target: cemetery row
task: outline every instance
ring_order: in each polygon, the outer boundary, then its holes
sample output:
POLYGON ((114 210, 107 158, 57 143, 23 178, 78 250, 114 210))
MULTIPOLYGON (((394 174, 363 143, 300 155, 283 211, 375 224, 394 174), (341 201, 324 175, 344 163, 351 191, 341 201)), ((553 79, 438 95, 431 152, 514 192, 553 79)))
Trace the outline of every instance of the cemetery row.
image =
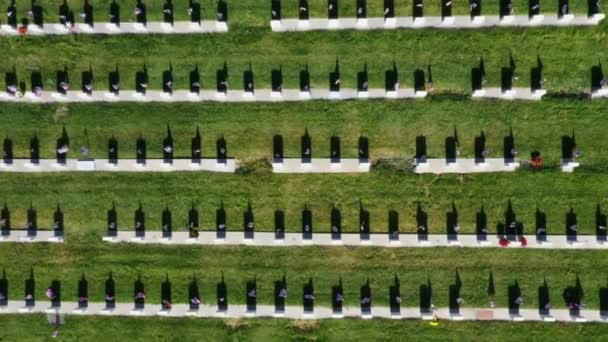
MULTIPOLYGON (((305 204, 301 213, 301 233, 296 233, 286 227, 284 210, 274 210, 274 231, 270 232, 266 229, 257 232, 254 211, 250 202, 242 216, 242 229, 229 229, 226 209, 222 203, 215 213, 215 231, 200 228, 198 209, 193 204, 187 215, 185 229, 174 226, 173 215, 167 204, 161 215, 160 230, 147 231, 150 225, 146 220, 146 214, 141 203, 134 213, 133 225, 134 231, 119 231, 118 211, 115 205, 107 212, 107 236, 104 240, 114 242, 162 243, 171 244, 247 244, 265 246, 296 245, 370 245, 402 247, 417 246, 509 247, 514 246, 541 248, 607 248, 607 218, 598 204, 595 215, 595 235, 581 235, 578 231, 578 216, 572 207, 566 214, 563 229, 557 236, 549 233, 546 214, 540 209, 536 208, 534 228, 532 234, 524 229, 524 223, 519 221, 509 200, 503 221, 499 221, 493 233, 488 222, 488 216, 483 206, 476 214, 475 234, 462 234, 459 222, 459 212, 454 202, 447 213, 444 234, 430 234, 428 213, 418 204, 416 214, 416 234, 402 234, 399 227, 399 213, 395 210, 388 210, 388 231, 384 234, 371 231, 371 213, 360 202, 358 233, 343 233, 343 217, 341 209, 335 205, 331 207, 329 229, 319 231, 313 220, 313 211, 305 204)), ((64 214, 58 205, 53 216, 53 230, 39 233, 36 209, 31 206, 27 211, 27 221, 22 229, 16 229, 11 219, 11 212, 6 203, 0 211, 1 241, 62 242, 64 232, 64 214)))
POLYGON ((400 280, 396 275, 389 287, 389 307, 373 306, 373 288, 369 279, 359 287, 358 307, 345 306, 346 292, 340 276, 331 290, 331 306, 327 308, 316 303, 316 289, 312 277, 302 286, 296 285, 296 294, 301 300, 301 307, 287 305, 287 298, 294 290, 289 290, 285 275, 274 282, 273 305, 258 304, 258 279, 254 278, 247 281, 244 293, 240 295, 229 294, 228 287, 223 276, 215 286, 215 299, 202 298, 199 281, 194 276, 188 286, 188 297, 173 303, 172 284, 168 275, 160 285, 160 297, 154 299, 146 298, 146 286, 139 275, 133 284, 132 298, 122 303, 117 299, 116 281, 110 273, 104 284, 104 303, 89 302, 89 285, 84 273, 77 283, 77 296, 74 305, 66 305, 62 293, 62 282, 54 278, 45 291, 45 300, 37 299, 36 280, 32 270, 24 285, 24 300, 9 300, 16 297, 5 272, 0 279, 0 313, 11 313, 54 312, 81 314, 194 316, 207 317, 282 316, 290 318, 340 318, 346 316, 436 319, 439 312, 453 320, 471 319, 544 320, 550 321, 559 320, 583 322, 588 321, 606 321, 608 317, 608 287, 599 288, 599 310, 588 309, 584 303, 585 293, 578 275, 574 283, 564 289, 562 297, 556 302, 562 302, 567 309, 554 309, 549 286, 546 278, 533 295, 524 293, 516 280, 507 285, 508 309, 497 309, 495 278, 491 272, 486 285, 482 290, 487 293, 490 308, 467 308, 462 289, 463 283, 458 272, 449 286, 448 297, 449 308, 438 310, 433 303, 436 295, 429 277, 419 288, 419 308, 402 306, 402 293, 400 280), (524 299, 527 295, 537 299, 538 309, 524 309, 524 299))
MULTIPOLYGON (((469 16, 453 16, 452 12, 453 0, 441 0, 441 16, 425 16, 424 0, 414 0, 412 4, 411 17, 397 16, 394 0, 384 0, 383 17, 367 17, 367 0, 356 0, 356 11, 340 18, 339 0, 327 0, 327 19, 317 18, 310 18, 309 0, 300 0, 298 6, 298 19, 283 19, 281 0, 270 0, 271 28, 275 31, 298 31, 344 29, 381 29, 433 27, 438 28, 473 28, 499 26, 539 26, 543 25, 564 26, 597 25, 604 17, 598 0, 588 0, 586 15, 576 16, 570 13, 569 0, 557 0, 557 11, 551 14, 542 12, 540 0, 529 1, 526 15, 515 15, 512 0, 501 0, 497 16, 482 15, 482 0, 473 0, 469 3, 469 16)), ((189 0, 187 11, 190 21, 175 21, 173 4, 171 0, 165 0, 162 9, 163 22, 148 22, 146 4, 141 0, 137 0, 133 8, 134 23, 121 21, 121 6, 114 0, 106 11, 109 22, 95 20, 93 4, 85 0, 80 13, 81 23, 76 22, 76 16, 65 0, 59 7, 56 23, 50 24, 45 22, 43 6, 34 2, 26 13, 21 16, 13 0, 6 12, 7 24, 0 26, 0 33, 5 35, 32 34, 66 34, 75 33, 84 34, 165 33, 182 33, 227 32, 228 6, 224 0, 217 1, 216 21, 201 22, 201 4, 193 0, 189 0)))
POLYGON ((82 11, 79 15, 82 19, 82 24, 77 24, 74 12, 65 1, 59 6, 57 23, 45 23, 43 6, 33 1, 29 11, 23 14, 21 20, 14 0, 6 10, 7 24, 0 26, 0 35, 22 35, 26 34, 37 35, 51 35, 75 33, 80 34, 138 34, 151 33, 160 34, 165 33, 184 34, 220 32, 227 32, 228 9, 227 4, 224 0, 219 0, 216 13, 216 21, 202 21, 200 2, 190 0, 187 12, 190 17, 190 21, 174 21, 174 8, 172 0, 166 0, 162 8, 163 22, 148 22, 146 4, 141 0, 136 0, 133 9, 133 16, 136 22, 121 22, 121 6, 114 0, 110 4, 107 14, 108 22, 95 22, 93 5, 88 0, 84 1, 82 11))
MULTIPOLYGON (((162 72, 161 90, 152 90, 149 84, 149 74, 146 65, 134 75, 134 90, 122 88, 122 78, 118 67, 107 74, 108 84, 107 90, 94 90, 94 77, 92 68, 82 72, 80 89, 74 91, 67 67, 56 72, 55 89, 50 91, 44 89, 45 79, 40 71, 32 71, 30 75, 30 90, 25 81, 19 78, 14 69, 5 73, 5 92, 0 95, 0 100, 10 102, 112 102, 123 101, 130 102, 143 101, 166 102, 174 101, 181 102, 215 101, 226 102, 261 102, 298 101, 327 99, 331 100, 367 98, 423 98, 434 90, 431 66, 427 66, 426 70, 416 69, 413 74, 412 88, 400 84, 400 73, 395 63, 384 74, 385 84, 384 88, 369 88, 369 77, 366 63, 356 76, 357 82, 357 89, 342 87, 340 65, 337 59, 334 68, 328 75, 328 87, 324 89, 312 89, 311 84, 311 76, 307 65, 299 72, 299 89, 283 89, 283 68, 271 70, 271 89, 257 89, 251 64, 243 73, 243 90, 230 89, 228 82, 229 72, 227 63, 216 71, 215 90, 205 90, 198 66, 189 72, 189 90, 175 89, 173 69, 171 65, 162 72)), ((487 82, 485 65, 482 57, 478 66, 471 69, 471 86, 473 98, 483 98, 539 100, 545 95, 543 71, 544 66, 539 56, 535 66, 530 69, 530 87, 514 87, 517 77, 515 60, 511 56, 509 65, 501 68, 501 87, 484 87, 487 82)), ((590 68, 591 98, 608 96, 608 88, 601 63, 590 68)))
POLYGON ((299 14, 298 19, 283 19, 281 0, 271 0, 271 27, 273 31, 307 31, 311 30, 366 29, 421 28, 427 27, 438 28, 472 28, 502 26, 535 26, 548 25, 555 26, 596 25, 604 18, 599 1, 589 0, 587 8, 587 16, 575 16, 570 13, 570 0, 557 0, 558 6, 556 13, 542 13, 540 0, 528 0, 527 15, 515 15, 512 0, 500 0, 497 16, 488 16, 482 15, 482 0, 470 0, 469 5, 469 16, 452 16, 453 0, 441 0, 441 16, 425 16, 425 5, 424 0, 412 0, 411 17, 399 16, 395 13, 395 0, 385 0, 383 17, 377 17, 367 18, 367 0, 351 0, 356 2, 356 13, 348 13, 345 18, 340 16, 339 0, 327 0, 327 19, 315 18, 310 18, 308 0, 299 0, 299 14))
MULTIPOLYGON (((107 159, 94 159, 89 156, 88 136, 86 145, 80 147, 78 158, 69 158, 70 146, 70 137, 65 127, 55 144, 55 159, 41 159, 40 139, 35 135, 29 140, 29 158, 16 158, 13 151, 13 141, 8 137, 4 138, 0 172, 47 172, 70 171, 120 171, 144 172, 197 171, 236 172, 236 161, 228 156, 227 141, 223 136, 216 140, 216 158, 205 158, 202 154, 202 137, 198 128, 190 143, 190 156, 181 158, 174 155, 175 141, 168 126, 166 135, 162 142, 162 159, 148 158, 147 142, 143 135, 136 139, 134 158, 119 158, 119 142, 113 135, 108 141, 107 159)), ((460 158, 461 143, 455 128, 453 134, 445 139, 445 158, 428 158, 426 137, 421 135, 416 137, 416 152, 412 161, 413 171, 417 173, 455 173, 496 172, 515 171, 520 164, 512 130, 503 140, 502 158, 491 158, 483 131, 474 138, 474 158, 460 158)), ((358 158, 343 158, 340 137, 334 134, 329 139, 329 158, 313 158, 313 147, 311 134, 306 129, 301 139, 301 154, 298 158, 284 155, 283 135, 274 135, 272 139, 272 163, 273 173, 346 173, 369 172, 370 168, 369 139, 361 134, 358 140, 358 158)), ((574 132, 570 135, 563 135, 561 141, 562 148, 561 159, 562 172, 571 172, 579 166, 578 159, 583 155, 576 143, 574 132)), ((533 150, 528 163, 531 168, 538 170, 543 167, 543 158, 540 152, 533 150)))

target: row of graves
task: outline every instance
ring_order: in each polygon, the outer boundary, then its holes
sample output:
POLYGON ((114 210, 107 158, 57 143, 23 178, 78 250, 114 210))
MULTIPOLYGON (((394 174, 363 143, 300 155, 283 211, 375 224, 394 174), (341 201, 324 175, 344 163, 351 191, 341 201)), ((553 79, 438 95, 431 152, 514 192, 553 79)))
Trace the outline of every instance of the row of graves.
POLYGON ((202 156, 202 137, 198 127, 192 139, 190 147, 191 155, 185 158, 175 157, 174 146, 174 139, 168 126, 167 133, 162 142, 162 158, 148 158, 147 140, 143 136, 137 137, 135 150, 130 158, 119 158, 119 141, 114 137, 109 138, 107 148, 107 159, 94 159, 89 156, 89 148, 88 143, 81 147, 77 158, 69 158, 71 150, 69 135, 65 127, 56 141, 55 149, 56 155, 55 159, 40 159, 40 139, 35 135, 30 139, 29 152, 29 158, 14 158, 13 141, 8 137, 3 140, 3 158, 0 162, 0 172, 49 172, 72 171, 110 171, 133 172, 157 172, 190 171, 234 172, 236 168, 236 161, 228 155, 227 142, 223 135, 215 141, 216 149, 216 156, 210 158, 202 156))
POLYGON ((400 0, 384 0, 383 17, 367 17, 367 0, 327 0, 327 18, 310 18, 310 8, 308 0, 299 0, 298 7, 299 15, 297 19, 282 19, 282 0, 271 0, 271 27, 273 31, 346 30, 344 29, 359 30, 409 28, 431 28, 454 29, 492 27, 498 26, 503 27, 564 26, 576 26, 597 25, 606 16, 601 13, 601 6, 599 0, 588 0, 588 10, 586 15, 575 15, 570 12, 570 0, 551 0, 558 3, 557 11, 553 14, 541 11, 541 2, 548 4, 549 0, 527 0, 526 14, 516 15, 512 0, 499 0, 498 15, 484 15, 488 8, 484 6, 487 0, 469 0, 469 16, 454 16, 452 12, 454 1, 450 0, 441 0, 440 16, 425 16, 425 0, 413 0, 410 15, 405 17, 405 13, 396 13, 394 4, 400 0), (356 2, 356 11, 342 16, 338 4, 347 1, 356 2))
POLYGON ((139 275, 134 282, 132 296, 119 300, 116 288, 116 281, 111 272, 104 283, 104 302, 89 302, 89 283, 84 273, 77 283, 77 298, 67 301, 62 296, 62 283, 55 278, 44 291, 45 299, 41 300, 37 297, 37 285, 33 270, 24 283, 23 299, 16 299, 5 272, 0 279, 0 313, 33 313, 37 312, 100 315, 108 315, 228 317, 283 317, 295 319, 304 318, 317 319, 351 317, 371 318, 376 317, 402 319, 503 320, 564 321, 574 322, 604 321, 608 320, 608 287, 600 287, 598 293, 600 305, 599 310, 588 309, 584 302, 585 294, 580 278, 576 277, 575 282, 564 289, 561 298, 554 299, 566 309, 554 309, 549 284, 546 278, 539 287, 527 295, 536 299, 537 308, 524 308, 525 294, 516 280, 508 284, 507 293, 508 307, 499 309, 496 304, 496 287, 492 272, 488 278, 487 287, 480 290, 487 293, 489 304, 487 308, 466 308, 466 300, 462 294, 463 283, 458 271, 448 288, 448 307, 439 309, 432 303, 436 297, 430 277, 419 288, 419 307, 407 307, 402 304, 402 292, 400 279, 396 276, 389 286, 388 305, 373 305, 374 291, 369 279, 360 286, 353 300, 347 298, 353 292, 346 292, 340 276, 330 290, 317 291, 312 278, 295 289, 301 306, 285 304, 294 289, 289 287, 285 275, 273 282, 273 295, 268 304, 266 298, 259 302, 257 277, 247 280, 244 293, 236 294, 231 293, 223 275, 215 285, 215 298, 202 298, 201 285, 195 276, 188 285, 188 298, 177 299, 172 295, 173 285, 168 275, 160 284, 160 296, 153 299, 146 295, 148 289, 139 275), (331 306, 316 304, 317 297, 329 297, 331 306), (356 306, 344 304, 346 300, 360 303, 356 306))
POLYGON ((53 214, 53 224, 52 229, 47 229, 39 228, 38 223, 38 214, 36 209, 32 205, 27 209, 25 225, 20 226, 16 225, 11 219, 11 212, 6 203, 0 210, 0 242, 63 242, 64 232, 64 215, 59 204, 53 214))
POLYGON ((372 231, 372 218, 369 210, 361 203, 359 209, 359 225, 357 232, 351 231, 343 232, 343 216, 340 208, 332 205, 330 213, 330 224, 320 230, 314 229, 317 225, 313 219, 313 211, 306 205, 302 207, 300 232, 287 231, 284 211, 280 209, 274 210, 274 227, 272 232, 265 229, 256 231, 256 222, 253 208, 250 202, 242 215, 242 226, 229 228, 227 212, 222 202, 215 212, 215 229, 202 229, 199 224, 200 214, 194 203, 187 214, 186 228, 175 227, 172 212, 168 206, 162 210, 160 229, 155 228, 150 231, 146 229, 146 214, 141 204, 134 213, 133 229, 123 230, 119 228, 118 211, 115 205, 107 212, 107 236, 102 239, 109 242, 129 242, 149 244, 195 244, 204 245, 223 244, 234 245, 245 244, 263 246, 342 245, 359 246, 406 247, 428 247, 435 246, 552 248, 600 249, 608 248, 606 216, 598 204, 595 214, 596 229, 594 235, 579 234, 578 216, 572 207, 566 212, 563 230, 557 229, 550 230, 547 226, 547 215, 540 209, 536 208, 534 229, 526 231, 523 224, 517 217, 509 200, 504 216, 491 231, 487 214, 483 205, 475 216, 475 233, 462 233, 460 223, 458 210, 454 202, 446 214, 444 233, 431 232, 428 214, 418 203, 415 216, 417 229, 415 233, 400 233, 399 214, 396 210, 388 210, 388 228, 386 232, 372 231))
POLYGON ((311 75, 307 64, 299 73, 299 89, 283 89, 284 74, 281 67, 271 70, 271 89, 256 89, 255 84, 254 72, 251 65, 243 73, 242 90, 230 89, 228 84, 229 72, 227 62, 216 71, 215 90, 204 90, 198 65, 189 72, 189 90, 175 89, 172 65, 162 72, 161 90, 148 90, 149 80, 148 70, 146 66, 135 73, 134 90, 123 90, 121 86, 121 74, 118 67, 107 74, 108 88, 103 90, 95 90, 93 70, 89 69, 81 73, 81 85, 79 90, 72 90, 69 74, 67 68, 56 72, 56 88, 50 91, 44 89, 42 73, 34 70, 30 76, 30 87, 28 91, 25 81, 19 80, 15 69, 5 73, 6 91, 0 95, 0 101, 44 103, 51 102, 116 102, 123 101, 132 102, 136 101, 145 102, 191 102, 208 101, 231 102, 265 102, 323 100, 343 100, 363 98, 423 98, 434 88, 430 65, 425 69, 415 69, 410 87, 401 87, 398 68, 395 63, 385 72, 385 88, 369 88, 367 64, 357 74, 357 89, 341 87, 340 61, 336 59, 335 65, 328 75, 328 87, 324 89, 312 89, 310 80, 311 75))
MULTIPOLYGON (((544 89, 545 79, 543 76, 543 70, 544 66, 539 56, 537 56, 537 64, 530 69, 530 83, 529 87, 514 87, 514 83, 517 81, 518 77, 516 73, 516 65, 512 56, 509 57, 509 65, 501 68, 501 87, 484 87, 487 82, 484 59, 480 58, 479 65, 471 69, 471 75, 472 97, 475 99, 485 98, 496 99, 513 100, 517 99, 522 100, 541 100, 547 91, 544 89)), ((592 93, 594 91, 592 86, 592 93)))
MULTIPOLYGON (((460 158, 460 142, 457 129, 455 127, 453 134, 445 139, 445 158, 428 158, 426 137, 422 135, 416 136, 416 152, 413 162, 415 173, 431 173, 435 174, 452 173, 462 174, 486 172, 514 172, 524 163, 518 159, 518 150, 516 149, 514 136, 512 130, 503 139, 503 158, 488 158, 490 152, 487 146, 485 133, 481 131, 479 135, 475 136, 473 144, 474 152, 474 158, 460 158)), ((583 155, 576 142, 576 137, 574 131, 569 135, 563 135, 561 139, 561 156, 560 163, 562 172, 572 172, 580 165, 579 160, 583 155)), ((537 170, 543 168, 543 157, 539 151, 532 151, 525 165, 537 170)))
POLYGON ((6 11, 6 22, 0 22, 0 35, 16 36, 21 35, 56 35, 79 34, 102 34, 106 35, 123 34, 188 34, 222 32, 228 32, 228 4, 223 0, 218 0, 216 15, 216 20, 202 20, 202 14, 201 4, 195 0, 189 0, 189 6, 187 10, 190 21, 174 21, 174 6, 172 0, 165 0, 162 10, 163 22, 148 21, 147 17, 148 13, 144 0, 136 0, 132 9, 122 9, 116 0, 112 0, 108 8, 96 12, 90 0, 85 0, 80 12, 76 15, 65 0, 59 7, 57 16, 51 20, 44 15, 48 10, 34 0, 32 0, 30 10, 25 13, 18 13, 15 0, 13 0, 6 11), (132 10, 131 15, 127 16, 128 10, 132 10), (78 23, 76 20, 77 16, 81 18, 78 23), (96 21, 97 18, 105 18, 100 21, 96 21))

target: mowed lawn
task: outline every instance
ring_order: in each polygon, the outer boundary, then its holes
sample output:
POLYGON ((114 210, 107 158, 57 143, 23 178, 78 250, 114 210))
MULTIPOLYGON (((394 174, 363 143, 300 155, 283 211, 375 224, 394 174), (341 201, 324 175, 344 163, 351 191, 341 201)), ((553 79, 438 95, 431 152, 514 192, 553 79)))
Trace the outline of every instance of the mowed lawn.
MULTIPOLYGON (((471 69, 478 65, 480 57, 484 57, 488 86, 499 86, 501 68, 509 65, 509 56, 513 56, 517 68, 514 86, 530 87, 530 68, 535 66, 539 55, 544 66, 545 87, 552 92, 576 94, 590 89, 591 69, 605 58, 607 22, 595 27, 574 27, 569 28, 543 27, 530 29, 512 28, 465 30, 397 30, 362 32, 349 31, 335 32, 271 33, 269 27, 270 1, 230 1, 229 30, 226 34, 198 35, 146 35, 111 37, 81 36, 59 37, 6 37, 2 39, 0 72, 16 70, 19 78, 31 90, 30 71, 42 71, 45 90, 56 90, 56 71, 68 67, 72 89, 81 89, 81 72, 93 68, 95 90, 108 90, 108 73, 118 67, 121 77, 121 89, 135 89, 135 73, 146 65, 149 73, 149 89, 161 89, 162 72, 173 67, 174 89, 189 89, 189 72, 199 65, 203 89, 216 88, 216 71, 227 62, 229 89, 243 89, 243 72, 251 67, 255 74, 255 88, 270 88, 271 69, 283 68, 284 88, 299 88, 299 71, 308 65, 313 88, 328 88, 329 76, 339 58, 342 87, 356 87, 357 73, 367 65, 370 87, 384 87, 384 73, 395 65, 398 71, 401 87, 413 87, 415 69, 426 71, 431 66, 434 90, 438 93, 470 94, 471 90, 471 69)), ((57 22, 58 0, 44 3, 47 22, 57 22)), ((326 0, 311 1, 311 16, 326 17, 326 0)), ((97 21, 107 20, 108 0, 94 3, 97 21)), ((160 18, 163 1, 148 2, 149 20, 160 18)), ((174 1, 176 19, 187 19, 187 1, 174 1)), ((296 16, 298 9, 297 1, 284 1, 284 17, 296 16)), ((396 15, 410 15, 411 1, 396 1, 396 15)), ((124 21, 133 20, 133 2, 121 1, 124 21)), ((383 8, 382 1, 369 1, 369 15, 381 15, 383 8)), ((586 15, 586 1, 571 2, 572 13, 586 15)), ((426 1, 427 14, 439 14, 439 0, 426 1)), ((484 11, 487 15, 498 12, 498 0, 484 3, 484 11)), ((455 2, 454 14, 468 13, 468 2, 455 2)), ((354 12, 354 1, 341 1, 343 15, 354 12)), ((526 14, 527 2, 514 1, 516 13, 526 14)), ((557 13, 557 1, 542 5, 546 13, 557 13)), ((18 16, 22 17, 29 5, 28 1, 18 1, 18 16)), ((69 2, 77 14, 83 4, 75 0, 69 2)), ((215 8, 214 2, 207 0, 203 2, 203 9, 215 8)), ((204 18, 213 18, 215 10, 204 10, 204 18)), ((8 7, 8 0, 4 0, 3 8, 8 7)))
MULTIPOLYGON (((504 341, 537 340, 568 341, 581 338, 605 341, 606 326, 602 324, 535 323, 485 322, 442 322, 436 327, 431 327, 428 322, 379 320, 365 321, 351 319, 320 321, 291 321, 279 319, 254 319, 234 320, 204 319, 122 318, 105 318, 75 317, 67 317, 56 341, 70 340, 93 341, 104 339, 121 339, 128 338, 133 341, 175 341, 182 340, 213 341, 340 341, 347 339, 351 341, 407 341, 411 339, 425 339, 457 341, 468 341, 478 339, 486 341, 504 341)), ((0 321, 4 328, 0 333, 0 337, 9 340, 21 339, 36 340, 47 340, 54 330, 40 314, 24 317, 0 316, 0 321)))

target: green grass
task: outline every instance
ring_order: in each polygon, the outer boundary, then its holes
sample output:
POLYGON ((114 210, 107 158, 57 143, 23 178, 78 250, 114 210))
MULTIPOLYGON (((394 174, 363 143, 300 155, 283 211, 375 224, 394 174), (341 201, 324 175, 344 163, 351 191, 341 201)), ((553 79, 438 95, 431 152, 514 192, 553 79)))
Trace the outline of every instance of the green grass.
MULTIPOLYGON (((352 319, 304 322, 294 322, 278 319, 271 320, 261 319, 252 319, 233 321, 227 321, 216 319, 208 319, 118 318, 96 318, 71 316, 66 318, 65 324, 60 330, 59 337, 54 340, 65 340, 94 341, 105 339, 119 340, 127 338, 133 341, 268 341, 354 341, 407 341, 413 339, 431 339, 439 341, 468 341, 480 339, 487 341, 508 341, 537 340, 570 341, 574 339, 592 339, 598 341, 605 341, 606 325, 600 324, 529 323, 489 322, 442 322, 436 327, 431 327, 427 322, 415 321, 396 321, 382 320, 364 321, 352 319)), ((0 333, 0 337, 9 340, 48 340, 54 328, 47 324, 44 316, 36 315, 15 317, 1 315, 0 322, 5 327, 0 333)))
POLYGON ((448 307, 448 286, 454 283, 457 270, 462 280, 461 296, 465 299, 464 307, 488 307, 491 298, 487 293, 489 272, 493 272, 496 291, 495 299, 499 307, 506 307, 509 303, 507 294, 508 287, 518 280, 526 308, 538 308, 538 287, 547 279, 554 308, 567 308, 562 294, 567 287, 575 285, 576 275, 580 277, 585 296, 583 301, 589 309, 599 309, 599 289, 608 286, 606 271, 608 264, 603 251, 558 251, 438 248, 430 249, 418 249, 290 247, 264 248, 242 247, 179 247, 102 243, 92 234, 74 237, 65 244, 40 245, 4 244, 0 253, 1 260, 14 260, 2 264, 9 280, 9 298, 21 301, 24 297, 24 280, 29 277, 30 267, 34 269, 37 299, 45 301, 44 290, 56 279, 62 281, 62 297, 64 301, 75 303, 77 296, 77 282, 84 272, 89 281, 89 300, 99 302, 104 300, 104 283, 111 271, 116 283, 117 302, 131 303, 133 296, 133 285, 139 274, 145 286, 147 303, 159 306, 161 285, 167 275, 172 283, 172 302, 177 303, 188 303, 188 286, 193 277, 197 277, 203 303, 216 304, 216 285, 223 275, 228 288, 229 303, 245 303, 247 281, 257 278, 258 304, 270 304, 274 302, 274 282, 286 276, 289 295, 287 305, 302 305, 302 288, 311 278, 314 284, 316 305, 331 306, 331 287, 337 285, 341 276, 345 292, 345 305, 358 306, 361 286, 369 279, 372 289, 374 305, 388 306, 389 288, 397 275, 401 282, 402 307, 419 307, 419 288, 430 278, 433 290, 433 303, 438 307, 448 307))

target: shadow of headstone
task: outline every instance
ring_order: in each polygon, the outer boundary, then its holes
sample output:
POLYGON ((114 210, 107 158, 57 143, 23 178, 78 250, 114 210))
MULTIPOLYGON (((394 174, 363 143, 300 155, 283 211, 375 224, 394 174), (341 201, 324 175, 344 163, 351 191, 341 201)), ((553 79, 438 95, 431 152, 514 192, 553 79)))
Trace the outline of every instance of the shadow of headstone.
POLYGON ((544 66, 540 58, 540 56, 537 56, 537 65, 531 68, 531 76, 530 83, 531 91, 535 92, 534 91, 542 89, 544 81, 543 80, 543 72, 544 66))
POLYGON ((487 240, 488 228, 487 213, 485 212, 485 208, 483 204, 480 209, 476 214, 476 230, 477 240, 481 241, 485 241, 487 240))
POLYGON ((252 208, 251 203, 249 202, 246 210, 243 215, 243 226, 244 234, 246 239, 254 239, 255 223, 254 214, 252 208))

